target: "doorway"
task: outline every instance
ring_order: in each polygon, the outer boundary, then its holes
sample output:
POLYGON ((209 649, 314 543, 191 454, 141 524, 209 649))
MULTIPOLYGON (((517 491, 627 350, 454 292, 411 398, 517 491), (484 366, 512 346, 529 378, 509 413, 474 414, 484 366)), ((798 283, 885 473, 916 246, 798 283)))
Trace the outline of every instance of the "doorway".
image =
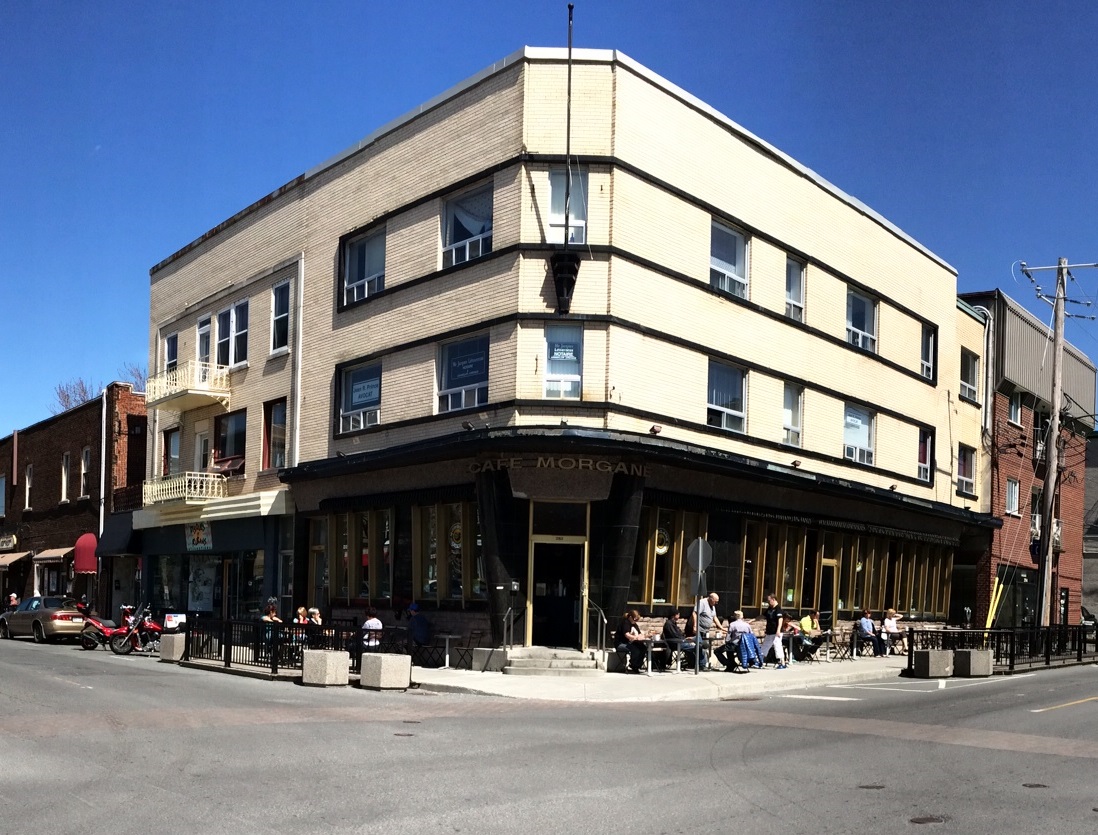
POLYGON ((581 611, 585 544, 534 542, 531 578, 531 640, 534 645, 552 647, 582 648, 581 611))
POLYGON ((820 589, 818 605, 821 624, 824 628, 833 628, 838 616, 837 607, 837 586, 836 579, 838 568, 836 561, 824 559, 821 564, 820 589))

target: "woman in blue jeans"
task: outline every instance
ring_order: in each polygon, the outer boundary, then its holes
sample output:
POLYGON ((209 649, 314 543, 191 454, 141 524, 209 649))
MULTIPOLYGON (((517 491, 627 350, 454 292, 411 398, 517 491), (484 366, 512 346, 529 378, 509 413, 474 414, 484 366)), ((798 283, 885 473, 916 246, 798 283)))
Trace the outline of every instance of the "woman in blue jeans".
POLYGON ((640 673, 647 654, 646 638, 639 626, 640 616, 639 612, 634 609, 624 615, 615 634, 615 646, 619 652, 628 653, 629 661, 629 673, 640 673))

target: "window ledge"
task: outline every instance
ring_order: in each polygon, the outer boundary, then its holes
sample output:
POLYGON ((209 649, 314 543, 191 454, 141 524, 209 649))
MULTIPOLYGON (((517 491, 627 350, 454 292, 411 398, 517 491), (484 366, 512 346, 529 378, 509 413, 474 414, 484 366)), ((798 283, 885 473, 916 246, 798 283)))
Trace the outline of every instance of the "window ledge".
POLYGON ((231 365, 229 368, 230 373, 240 370, 245 370, 249 367, 249 363, 246 359, 245 361, 231 365))
POLYGON ((86 501, 90 500, 90 495, 82 495, 77 497, 77 501, 86 501))
POLYGON ((1011 426, 1015 428, 1024 430, 1024 426, 1020 423, 1015 421, 1008 418, 1007 423, 1011 426))
POLYGON ((969 397, 963 394, 958 394, 959 398, 961 401, 978 408, 981 406, 980 402, 969 397))
POLYGON ((959 489, 956 492, 956 496, 963 498, 970 499, 978 499, 978 494, 966 492, 959 489))
POLYGON ((269 354, 269 358, 275 358, 289 355, 290 351, 289 346, 284 347, 272 350, 269 354))
POLYGON ((65 505, 69 504, 69 500, 67 499, 62 499, 59 501, 59 505, 65 505))
POLYGON ((1004 511, 1004 515, 1009 516, 1013 518, 1021 518, 1021 513, 1018 511, 1004 511))

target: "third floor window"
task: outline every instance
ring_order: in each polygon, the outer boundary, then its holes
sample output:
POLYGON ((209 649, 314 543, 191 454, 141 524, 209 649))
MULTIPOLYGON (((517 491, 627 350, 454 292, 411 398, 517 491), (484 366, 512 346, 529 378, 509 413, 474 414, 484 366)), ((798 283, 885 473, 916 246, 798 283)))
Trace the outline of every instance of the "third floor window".
POLYGON ((493 189, 489 186, 456 197, 446 202, 443 220, 443 269, 486 255, 492 251, 493 210, 493 189))
POLYGON ((745 299, 748 297, 747 256, 746 238, 743 234, 720 223, 713 222, 711 226, 711 250, 710 283, 712 288, 724 293, 745 299))
POLYGON ((219 366, 231 366, 246 362, 248 358, 248 301, 245 300, 217 314, 217 354, 216 361, 219 366))
POLYGON ((345 244, 344 283, 344 304, 352 304, 384 290, 386 230, 381 228, 352 239, 345 244))
POLYGON ((565 205, 566 189, 568 200, 568 224, 570 232, 568 243, 586 244, 587 206, 587 171, 570 168, 555 168, 550 171, 550 214, 547 241, 551 243, 564 243, 565 205))
POLYGON ((847 302, 847 339, 849 343, 866 351, 876 353, 877 327, 877 300, 852 289, 848 289, 847 302))
POLYGON ((962 349, 961 353, 960 374, 960 396, 974 402, 978 402, 978 381, 979 359, 973 352, 962 349))

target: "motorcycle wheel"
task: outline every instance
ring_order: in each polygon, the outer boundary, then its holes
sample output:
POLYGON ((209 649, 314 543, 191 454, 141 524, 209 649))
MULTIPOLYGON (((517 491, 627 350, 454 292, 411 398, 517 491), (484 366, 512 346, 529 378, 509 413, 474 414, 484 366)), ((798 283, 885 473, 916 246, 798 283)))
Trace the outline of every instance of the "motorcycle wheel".
POLYGON ((110 648, 115 654, 122 655, 127 655, 131 653, 133 649, 132 643, 128 634, 124 635, 119 635, 115 636, 110 639, 110 648))
POLYGON ((80 633, 79 640, 82 649, 87 650, 94 650, 101 644, 96 634, 93 630, 85 630, 80 633))

